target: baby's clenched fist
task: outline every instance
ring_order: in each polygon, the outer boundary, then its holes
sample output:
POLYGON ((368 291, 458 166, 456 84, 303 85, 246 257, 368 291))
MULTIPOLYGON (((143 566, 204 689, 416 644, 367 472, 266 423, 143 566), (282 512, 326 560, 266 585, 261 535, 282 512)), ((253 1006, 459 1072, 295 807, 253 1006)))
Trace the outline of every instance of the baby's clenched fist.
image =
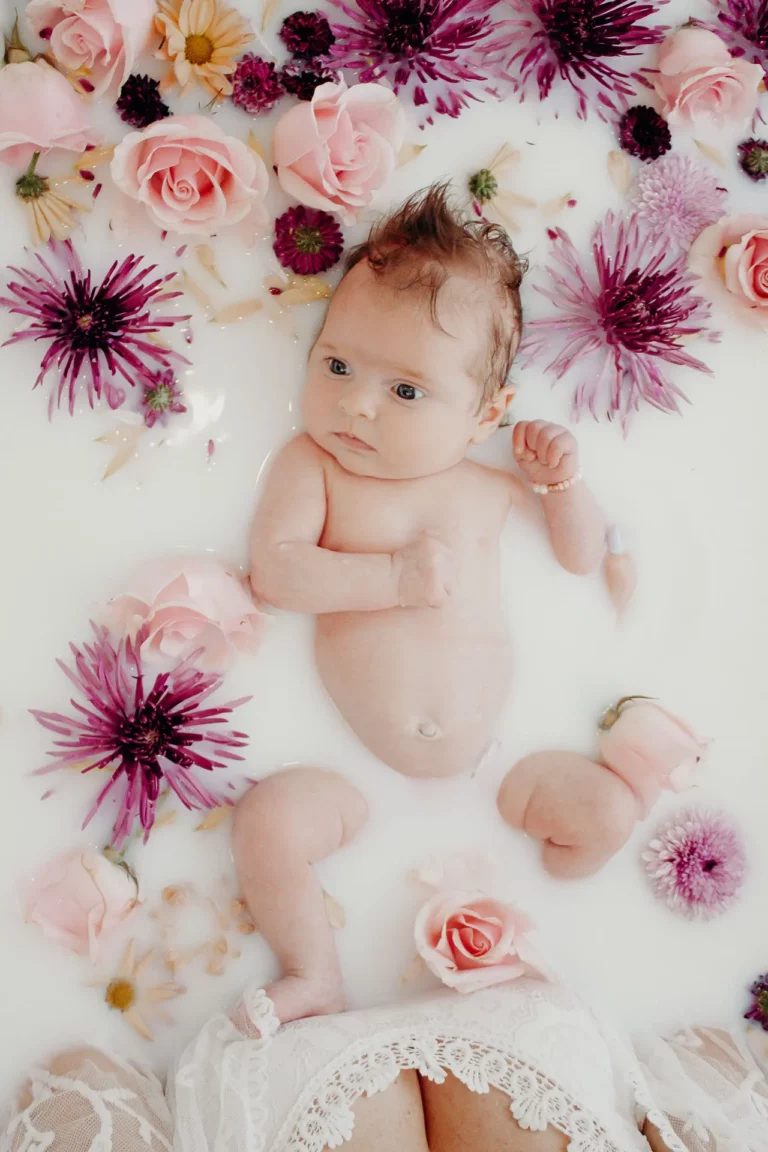
POLYGON ((513 431, 513 452, 518 466, 532 484, 549 485, 572 479, 578 471, 578 445, 572 434, 561 426, 543 421, 527 422, 523 421, 516 424, 513 431))
POLYGON ((435 537, 425 532, 412 543, 394 554, 393 563, 399 607, 422 607, 439 608, 448 603, 452 590, 455 565, 453 551, 435 537))

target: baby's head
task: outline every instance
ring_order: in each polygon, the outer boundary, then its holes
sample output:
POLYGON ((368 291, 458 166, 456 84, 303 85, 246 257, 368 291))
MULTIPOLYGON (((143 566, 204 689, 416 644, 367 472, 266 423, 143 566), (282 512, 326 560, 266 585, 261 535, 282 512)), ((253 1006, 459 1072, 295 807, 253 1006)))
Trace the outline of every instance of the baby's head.
POLYGON ((507 380, 520 338, 522 317, 519 290, 524 268, 502 228, 475 220, 466 220, 451 206, 445 186, 435 186, 413 197, 373 229, 367 241, 350 253, 345 274, 331 301, 322 329, 310 354, 303 408, 306 428, 313 439, 349 471, 366 476, 399 479, 435 474, 461 461, 469 445, 481 443, 499 426, 513 394, 507 380))

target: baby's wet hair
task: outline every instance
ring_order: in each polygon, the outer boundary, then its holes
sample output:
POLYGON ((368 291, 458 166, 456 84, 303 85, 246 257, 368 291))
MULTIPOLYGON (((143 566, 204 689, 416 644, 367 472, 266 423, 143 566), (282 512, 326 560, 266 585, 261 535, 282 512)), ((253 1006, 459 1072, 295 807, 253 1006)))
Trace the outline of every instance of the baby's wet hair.
POLYGON ((437 306, 440 291, 451 273, 469 273, 490 288, 495 304, 492 310, 488 355, 481 379, 483 403, 492 400, 508 381, 513 361, 519 345, 523 321, 520 288, 527 264, 517 254, 506 232, 501 226, 470 217, 457 206, 451 196, 449 183, 439 183, 417 192, 392 213, 375 224, 368 238, 350 252, 346 264, 347 272, 365 260, 378 276, 394 279, 398 288, 421 290, 427 294, 433 321, 438 325, 437 306))

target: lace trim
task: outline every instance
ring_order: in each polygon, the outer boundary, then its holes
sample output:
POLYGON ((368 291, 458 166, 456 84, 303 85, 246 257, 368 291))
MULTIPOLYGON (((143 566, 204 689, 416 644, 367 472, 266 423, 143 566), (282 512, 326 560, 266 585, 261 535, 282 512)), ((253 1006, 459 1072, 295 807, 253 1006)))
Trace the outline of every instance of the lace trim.
POLYGON ((492 1086, 509 1096, 511 1113, 521 1128, 540 1132, 551 1126, 569 1138, 569 1152, 624 1152, 594 1115, 575 1101, 561 1085, 516 1055, 477 1036, 455 1035, 442 1037, 398 1029, 377 1037, 373 1048, 369 1040, 359 1041, 315 1078, 297 1100, 273 1143, 273 1152, 321 1152, 326 1147, 333 1150, 352 1138, 354 1123, 353 1105, 364 1095, 371 1095, 388 1089, 403 1071, 412 1070, 440 1085, 449 1071, 475 1093, 486 1094, 492 1086))

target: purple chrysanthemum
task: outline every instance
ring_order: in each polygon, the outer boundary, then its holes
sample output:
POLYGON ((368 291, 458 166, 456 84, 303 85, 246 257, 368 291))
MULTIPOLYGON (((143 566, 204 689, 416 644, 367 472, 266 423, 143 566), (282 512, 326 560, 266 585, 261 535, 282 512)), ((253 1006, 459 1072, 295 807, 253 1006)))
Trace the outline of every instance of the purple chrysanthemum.
POLYGON ((252 115, 272 111, 284 90, 273 63, 254 54, 248 53, 242 57, 237 66, 233 79, 232 102, 252 115))
POLYGON ((744 1014, 744 1018, 759 1024, 763 1030, 768 1031, 768 972, 757 979, 750 989, 750 993, 754 1000, 748 1011, 744 1014))
POLYGON ((343 236, 335 219, 325 212, 300 205, 289 209, 275 220, 275 237, 273 248, 281 265, 300 275, 314 275, 327 270, 337 263, 343 250, 343 236))
POLYGON ((192 665, 193 656, 169 672, 158 673, 147 686, 140 656, 141 632, 134 643, 125 638, 114 647, 105 628, 94 627, 95 640, 81 649, 71 644, 74 668, 58 662, 86 703, 72 700, 75 716, 33 710, 32 714, 43 726, 59 736, 50 755, 56 762, 37 771, 44 773, 88 762, 82 773, 103 770, 112 773, 84 821, 85 828, 117 784, 125 785, 112 837, 112 845, 120 850, 138 817, 146 840, 153 825, 156 805, 162 786, 168 785, 188 809, 207 809, 221 806, 223 799, 201 783, 196 774, 226 767, 226 761, 244 759, 234 750, 246 746, 247 735, 221 726, 241 700, 213 707, 203 705, 222 683, 222 677, 200 673, 192 665))
POLYGON ((156 266, 143 264, 143 257, 131 256, 112 265, 102 282, 95 284, 91 271, 84 268, 70 240, 61 243, 51 240, 46 254, 34 254, 44 274, 25 269, 9 268, 18 278, 7 283, 7 297, 0 297, 0 305, 31 320, 29 325, 13 334, 4 344, 27 340, 42 341, 48 344, 35 385, 41 385, 50 370, 58 372, 58 383, 50 395, 49 415, 67 392, 69 411, 73 414, 80 376, 83 372, 90 406, 104 394, 111 409, 124 403, 126 392, 119 384, 122 379, 132 386, 145 380, 156 369, 166 370, 185 357, 152 341, 153 335, 190 317, 155 314, 156 307, 180 296, 180 292, 164 290, 175 274, 149 279, 156 266))
POLYGON ((637 176, 632 197, 633 206, 642 226, 652 237, 672 246, 679 251, 686 251, 700 232, 726 214, 727 189, 719 186, 710 172, 684 156, 674 154, 662 158, 643 168, 637 176))
POLYGON ((578 115, 583 119, 591 107, 603 120, 625 108, 637 82, 649 86, 644 74, 632 65, 640 50, 661 41, 667 29, 658 25, 650 26, 643 22, 655 15, 663 0, 652 3, 627 0, 505 0, 518 17, 500 23, 496 44, 508 76, 522 100, 534 90, 543 101, 559 86, 569 85, 576 95, 578 115))
POLYGON ((645 162, 656 160, 670 150, 672 145, 671 133, 666 121, 652 106, 638 105, 627 110, 620 119, 618 127, 619 142, 623 150, 645 162))
POLYGON ((330 62, 327 57, 319 57, 311 61, 300 59, 290 61, 280 70, 280 79, 286 92, 297 97, 301 101, 310 101, 319 85, 337 80, 338 74, 331 69, 330 62))
POLYGON ((289 52, 300 58, 311 59, 326 55, 334 41, 334 36, 327 18, 323 13, 315 11, 297 11, 286 18, 281 27, 279 35, 289 52))
POLYGON ((685 395, 665 377, 664 363, 682 365, 709 373, 707 366, 684 351, 683 341, 705 332, 711 306, 694 293, 694 280, 687 272, 685 259, 643 233, 636 215, 625 219, 609 213, 595 231, 592 249, 593 267, 583 266, 569 237, 563 230, 549 231, 554 246, 553 260, 547 267, 549 285, 536 287, 556 308, 560 315, 531 322, 523 345, 528 357, 550 357, 544 369, 559 379, 572 370, 575 387, 572 413, 576 419, 587 409, 596 417, 618 418, 624 428, 642 401, 665 411, 678 411, 678 399, 685 395))
POLYGON ((758 182, 768 178, 768 140, 751 138, 742 142, 738 146, 739 163, 742 169, 753 181, 758 182))
POLYGON ((331 26, 337 40, 330 52, 336 66, 357 72, 361 82, 388 80, 396 93, 406 93, 416 106, 427 110, 426 122, 432 123, 431 111, 456 117, 471 100, 480 100, 487 95, 496 95, 496 74, 490 67, 490 48, 497 30, 489 13, 497 0, 348 0, 332 0, 348 20, 331 26))
POLYGON ((161 119, 170 117, 170 109, 161 98, 158 81, 145 75, 130 75, 125 82, 116 103, 116 109, 124 122, 137 129, 141 130, 161 119))
POLYGON ((141 398, 141 409, 147 427, 151 428, 158 420, 162 423, 166 423, 168 413, 181 414, 188 410, 181 401, 182 392, 177 383, 173 370, 169 370, 155 373, 143 383, 143 394, 141 398))
POLYGON ((708 920, 726 911, 735 899, 742 886, 746 870, 746 855, 740 832, 734 821, 724 812, 692 809, 677 814, 658 828, 642 856, 646 872, 655 893, 672 911, 689 919, 708 920))
POLYGON ((717 10, 717 20, 707 25, 727 43, 734 56, 743 57, 749 61, 760 65, 763 69, 768 84, 768 0, 712 0, 717 10))

